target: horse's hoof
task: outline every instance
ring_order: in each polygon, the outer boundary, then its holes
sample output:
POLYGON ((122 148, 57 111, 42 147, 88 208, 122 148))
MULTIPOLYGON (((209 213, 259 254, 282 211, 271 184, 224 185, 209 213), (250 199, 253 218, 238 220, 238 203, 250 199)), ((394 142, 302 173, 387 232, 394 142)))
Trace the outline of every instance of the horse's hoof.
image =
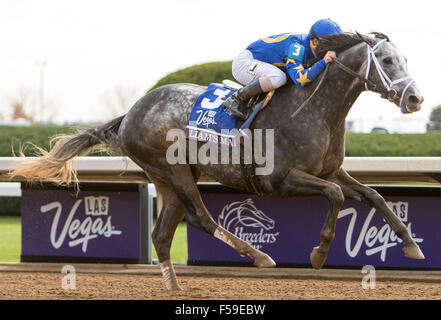
POLYGON ((405 247, 402 249, 406 257, 407 257, 415 259, 419 259, 421 260, 426 258, 420 249, 419 246, 415 244, 416 245, 413 245, 405 247))
POLYGON ((319 253, 318 248, 320 247, 314 247, 310 255, 310 260, 312 265, 314 269, 319 270, 323 265, 326 259, 326 256, 323 256, 319 253))
POLYGON ((178 285, 180 284, 175 283, 174 284, 170 284, 166 286, 168 291, 183 291, 183 289, 178 285))
POLYGON ((276 264, 272 258, 266 254, 262 254, 257 257, 254 262, 254 265, 259 268, 266 268, 275 267, 276 265, 276 264))

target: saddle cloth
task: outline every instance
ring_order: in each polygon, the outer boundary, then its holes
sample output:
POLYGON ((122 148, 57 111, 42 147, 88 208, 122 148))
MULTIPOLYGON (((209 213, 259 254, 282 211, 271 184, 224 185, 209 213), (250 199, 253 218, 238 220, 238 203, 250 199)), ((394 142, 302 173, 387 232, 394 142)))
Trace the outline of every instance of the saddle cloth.
POLYGON ((194 105, 186 127, 186 134, 187 138, 199 141, 217 143, 231 146, 236 144, 235 138, 238 132, 237 127, 237 121, 236 117, 223 107, 226 99, 234 93, 233 89, 222 84, 210 83, 206 91, 199 96, 194 105))

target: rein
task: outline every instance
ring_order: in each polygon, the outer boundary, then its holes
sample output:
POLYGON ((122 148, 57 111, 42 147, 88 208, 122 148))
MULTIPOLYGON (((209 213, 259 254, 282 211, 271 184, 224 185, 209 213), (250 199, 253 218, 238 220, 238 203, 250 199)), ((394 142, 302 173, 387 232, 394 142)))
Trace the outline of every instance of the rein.
POLYGON ((302 110, 315 94, 317 92, 324 80, 328 70, 329 64, 327 64, 324 73, 320 80, 320 81, 313 92, 302 104, 291 116, 291 119, 295 118, 298 113, 302 110))
POLYGON ((336 64, 337 64, 338 67, 347 73, 351 75, 356 78, 365 83, 365 86, 369 86, 374 89, 373 90, 377 89, 377 85, 371 81, 367 79, 366 79, 362 76, 345 65, 336 59, 332 62, 336 64))

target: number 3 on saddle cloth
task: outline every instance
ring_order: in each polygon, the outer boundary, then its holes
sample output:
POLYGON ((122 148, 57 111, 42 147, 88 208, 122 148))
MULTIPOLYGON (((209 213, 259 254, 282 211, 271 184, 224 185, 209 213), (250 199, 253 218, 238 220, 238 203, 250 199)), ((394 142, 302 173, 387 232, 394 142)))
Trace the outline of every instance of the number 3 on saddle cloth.
MULTIPOLYGON (((222 145, 235 146, 241 140, 240 137, 246 135, 243 129, 247 129, 258 112, 269 100, 273 92, 270 92, 265 100, 258 103, 252 110, 251 114, 245 122, 238 128, 238 121, 236 117, 223 107, 225 100, 232 95, 239 85, 233 86, 234 82, 225 82, 225 84, 212 83, 208 86, 207 90, 200 95, 196 101, 191 112, 188 123, 186 127, 186 135, 188 139, 206 142, 216 143, 222 145)), ((252 104, 254 101, 250 101, 252 104)))

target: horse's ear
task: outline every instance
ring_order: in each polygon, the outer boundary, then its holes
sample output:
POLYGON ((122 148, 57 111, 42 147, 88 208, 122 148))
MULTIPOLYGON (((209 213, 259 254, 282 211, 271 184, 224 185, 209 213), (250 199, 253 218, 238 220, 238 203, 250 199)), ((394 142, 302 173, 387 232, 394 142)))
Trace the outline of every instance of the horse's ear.
POLYGON ((386 39, 389 43, 390 41, 390 40, 387 35, 384 34, 379 32, 370 32, 370 34, 372 34, 377 38, 382 39, 386 39))
MULTIPOLYGON (((376 42, 374 41, 372 37, 364 35, 356 31, 356 34, 359 39, 367 44, 372 47, 373 46, 374 46, 376 42)), ((371 33, 368 34, 372 34, 372 31, 371 33)))
POLYGON ((366 40, 364 36, 357 31, 356 30, 356 34, 360 40, 368 44, 369 45, 371 44, 366 40))

